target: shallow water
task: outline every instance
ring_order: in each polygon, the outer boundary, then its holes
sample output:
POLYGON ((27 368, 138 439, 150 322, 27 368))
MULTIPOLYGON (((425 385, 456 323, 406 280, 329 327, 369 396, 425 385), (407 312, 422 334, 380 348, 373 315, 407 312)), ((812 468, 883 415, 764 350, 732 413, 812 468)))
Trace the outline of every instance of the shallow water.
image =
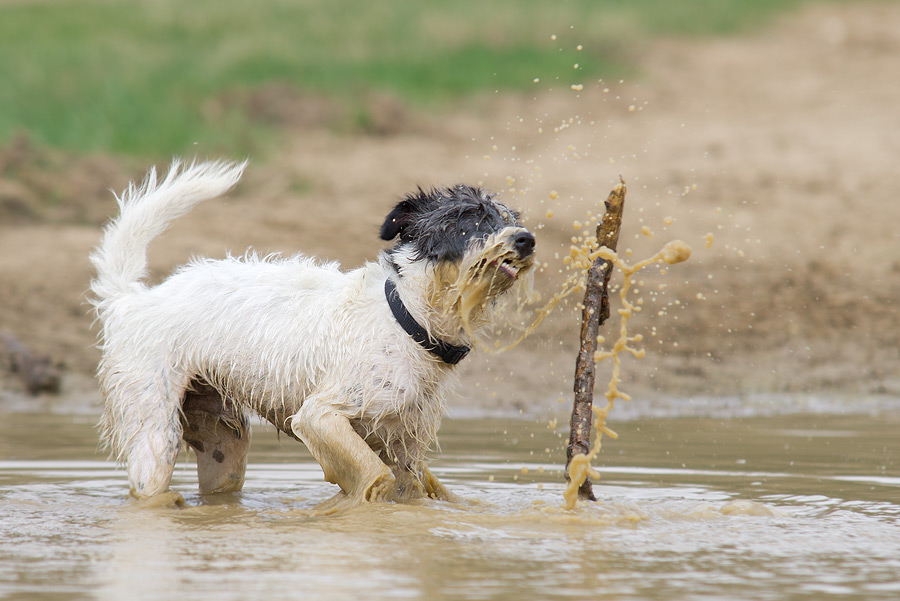
POLYGON ((266 427, 257 427, 245 489, 242 494, 200 499, 189 457, 176 472, 174 487, 185 495, 187 509, 138 507, 127 499, 126 474, 95 451, 94 416, 19 412, 0 415, 0 597, 38 599, 349 599, 895 599, 900 597, 900 467, 897 463, 899 415, 799 415, 719 419, 697 417, 644 419, 610 425, 620 433, 619 441, 607 441, 598 463, 603 479, 595 489, 601 501, 563 512, 561 473, 564 432, 543 422, 487 419, 448 421, 442 430, 443 452, 433 460, 433 472, 465 501, 364 506, 340 515, 316 517, 310 509, 335 492, 298 442, 280 440, 266 427))

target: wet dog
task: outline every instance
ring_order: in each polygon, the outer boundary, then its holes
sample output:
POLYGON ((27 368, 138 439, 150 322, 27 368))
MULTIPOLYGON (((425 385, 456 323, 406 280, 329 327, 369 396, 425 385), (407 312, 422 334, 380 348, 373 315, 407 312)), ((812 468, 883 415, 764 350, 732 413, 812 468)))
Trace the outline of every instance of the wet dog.
POLYGON ((532 269, 535 238, 519 223, 519 215, 479 188, 463 186, 411 193, 391 210, 381 229, 381 239, 396 242, 375 261, 348 272, 310 257, 246 256, 221 260, 194 259, 157 286, 145 285, 147 245, 176 219, 204 200, 226 193, 239 179, 246 164, 214 162, 184 166, 176 161, 161 182, 152 169, 141 186, 133 184, 117 199, 121 213, 106 226, 100 246, 90 255, 97 274, 91 285, 95 310, 102 328, 99 379, 106 406, 101 420, 102 442, 126 465, 132 494, 140 499, 167 492, 182 439, 196 451, 201 494, 241 490, 250 440, 249 416, 253 411, 286 434, 303 441, 324 471, 325 479, 341 487, 342 494, 360 500, 395 500, 425 495, 446 500, 450 494, 428 471, 424 455, 434 444, 457 364, 466 356, 478 336, 495 318, 497 301, 532 269))

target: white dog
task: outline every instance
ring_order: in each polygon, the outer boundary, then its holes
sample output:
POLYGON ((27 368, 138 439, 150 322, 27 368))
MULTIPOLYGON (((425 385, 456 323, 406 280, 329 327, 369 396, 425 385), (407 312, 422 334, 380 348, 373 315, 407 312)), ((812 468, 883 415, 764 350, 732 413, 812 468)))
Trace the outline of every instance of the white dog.
POLYGON ((425 467, 425 454, 435 440, 455 366, 468 352, 477 334, 491 323, 496 298, 509 290, 533 265, 534 236, 518 224, 518 215, 479 189, 464 186, 411 193, 390 212, 381 229, 381 239, 398 241, 378 259, 348 273, 300 255, 292 258, 246 256, 221 260, 193 260, 155 288, 145 285, 147 246, 172 220, 190 211, 200 201, 226 193, 239 179, 246 164, 215 162, 182 166, 177 160, 161 183, 152 169, 141 187, 131 184, 118 200, 121 214, 105 228, 102 243, 90 257, 98 275, 91 285, 95 309, 102 326, 99 378, 106 405, 101 424, 103 441, 126 466, 133 496, 143 498, 167 492, 182 438, 197 452, 200 493, 239 491, 243 484, 250 433, 247 414, 253 410, 281 431, 304 442, 323 469, 326 480, 339 485, 345 495, 361 500, 390 500, 425 495, 447 499, 448 493, 425 467))

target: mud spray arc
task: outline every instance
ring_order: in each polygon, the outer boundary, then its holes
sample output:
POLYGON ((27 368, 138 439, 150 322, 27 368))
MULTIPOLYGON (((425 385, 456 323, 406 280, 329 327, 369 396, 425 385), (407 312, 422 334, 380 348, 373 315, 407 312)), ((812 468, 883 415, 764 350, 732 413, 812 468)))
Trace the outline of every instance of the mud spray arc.
POLYGON ((567 484, 564 494, 564 509, 574 509, 578 498, 596 501, 589 476, 598 479, 600 475, 590 464, 601 452, 603 434, 618 439, 618 434, 606 426, 606 420, 617 399, 630 401, 631 397, 619 388, 622 352, 627 352, 640 360, 646 352, 632 345, 643 340, 642 335, 628 336, 628 321, 641 310, 642 299, 632 302, 629 298, 634 275, 648 266, 659 263, 672 265, 689 260, 692 250, 683 240, 673 240, 649 258, 629 264, 616 253, 627 191, 624 179, 620 178, 620 183, 608 194, 602 219, 598 223, 595 235, 580 239, 580 244, 573 244, 563 261, 570 273, 558 292, 536 311, 534 319, 512 343, 502 346, 497 343, 493 348, 479 340, 479 347, 489 352, 500 353, 515 347, 531 334, 560 301, 577 291, 584 290, 584 300, 582 304, 582 327, 574 381, 574 399, 565 473, 567 484), (599 346, 607 341, 598 331, 610 316, 609 289, 614 268, 622 274, 622 282, 617 289, 621 307, 616 311, 620 318, 618 336, 607 350, 599 350, 599 346), (605 393, 606 405, 599 408, 592 403, 597 363, 610 359, 614 363, 605 393), (592 429, 596 431, 592 444, 590 438, 592 429))

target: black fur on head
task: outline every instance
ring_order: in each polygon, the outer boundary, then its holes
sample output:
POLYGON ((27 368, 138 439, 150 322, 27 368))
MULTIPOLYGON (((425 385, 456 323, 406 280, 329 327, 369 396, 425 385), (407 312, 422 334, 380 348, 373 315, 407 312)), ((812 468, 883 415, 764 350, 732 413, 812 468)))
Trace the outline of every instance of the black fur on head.
POLYGON ((410 243, 415 247, 415 258, 435 262, 460 260, 470 244, 504 228, 519 226, 519 214, 500 203, 484 190, 464 185, 458 185, 451 188, 433 189, 428 192, 419 189, 396 205, 383 224, 380 235, 383 240, 398 239, 395 249, 410 243))

